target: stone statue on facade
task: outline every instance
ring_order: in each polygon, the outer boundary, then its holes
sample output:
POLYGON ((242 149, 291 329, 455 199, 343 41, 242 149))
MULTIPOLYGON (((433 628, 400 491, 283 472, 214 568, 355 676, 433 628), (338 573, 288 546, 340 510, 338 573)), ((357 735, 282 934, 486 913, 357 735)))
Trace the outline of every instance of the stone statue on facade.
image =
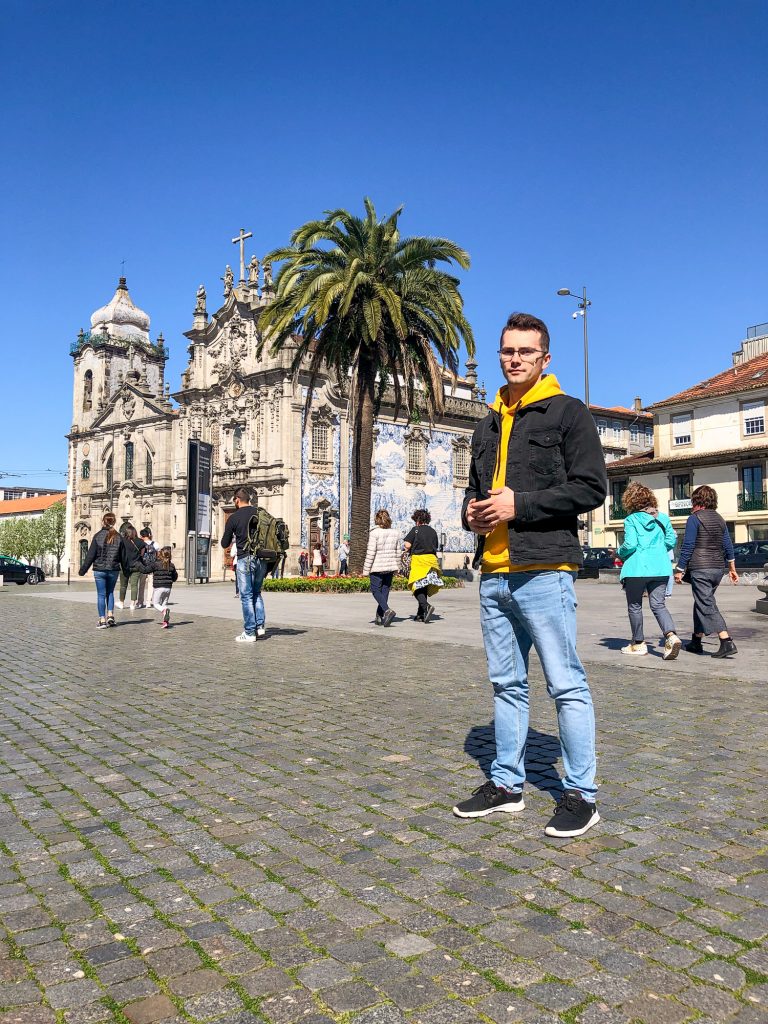
POLYGON ((232 292, 234 281, 234 275, 230 265, 226 265, 225 274, 221 279, 224 283, 224 298, 228 297, 232 292))
POLYGON ((264 288, 270 291, 273 287, 272 265, 270 260, 265 260, 263 264, 264 280, 264 288))
POLYGON ((259 282, 259 259, 254 255, 252 255, 248 267, 248 281, 250 285, 257 287, 259 282))
POLYGON ((206 293, 206 289, 202 283, 197 289, 195 310, 194 311, 194 315, 207 315, 206 302, 207 298, 206 293))

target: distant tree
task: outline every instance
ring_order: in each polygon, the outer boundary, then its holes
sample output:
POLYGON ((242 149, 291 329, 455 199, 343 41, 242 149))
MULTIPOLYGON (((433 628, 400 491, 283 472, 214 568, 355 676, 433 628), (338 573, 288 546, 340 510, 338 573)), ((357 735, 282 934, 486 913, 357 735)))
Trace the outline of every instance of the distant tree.
POLYGON ((20 558, 22 555, 22 529, 20 526, 21 521, 17 518, 6 518, 0 524, 0 553, 7 555, 13 558, 20 558))
POLYGON ((370 199, 365 199, 365 218, 338 209, 293 231, 290 246, 273 251, 266 259, 282 263, 275 282, 275 298, 264 310, 259 324, 263 331, 260 349, 267 343, 273 353, 285 348, 292 352, 292 370, 296 376, 304 366, 309 373, 305 410, 305 423, 319 374, 324 366, 333 371, 344 388, 351 376, 349 412, 353 443, 350 566, 355 574, 362 571, 370 523, 374 418, 388 389, 393 393, 395 419, 403 405, 411 419, 418 404, 431 421, 444 407, 444 367, 455 375, 462 340, 469 354, 474 352, 473 332, 464 315, 458 278, 438 267, 439 263, 469 268, 469 255, 451 240, 431 237, 401 238, 397 225, 402 208, 380 221, 370 199))
POLYGON ((64 501, 59 501, 47 509, 43 514, 40 520, 41 524, 43 548, 44 552, 52 554, 56 561, 56 576, 61 575, 61 559, 65 549, 66 539, 66 507, 64 501))

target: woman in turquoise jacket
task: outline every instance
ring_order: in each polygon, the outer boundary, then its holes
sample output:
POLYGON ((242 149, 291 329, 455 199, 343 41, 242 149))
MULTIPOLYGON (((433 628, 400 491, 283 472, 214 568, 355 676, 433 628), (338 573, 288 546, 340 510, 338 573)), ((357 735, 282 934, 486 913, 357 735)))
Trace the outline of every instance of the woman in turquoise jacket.
POLYGON ((621 501, 628 514, 625 520, 625 538, 616 555, 623 561, 620 577, 625 590, 632 636, 632 643, 622 648, 622 653, 629 655, 646 655, 648 651, 644 638, 642 602, 644 594, 648 593, 650 607, 664 635, 664 660, 672 660, 677 657, 682 645, 671 616, 665 604, 665 593, 669 577, 670 562, 669 553, 676 545, 676 535, 667 516, 659 512, 657 500, 652 491, 636 481, 627 486, 621 501))

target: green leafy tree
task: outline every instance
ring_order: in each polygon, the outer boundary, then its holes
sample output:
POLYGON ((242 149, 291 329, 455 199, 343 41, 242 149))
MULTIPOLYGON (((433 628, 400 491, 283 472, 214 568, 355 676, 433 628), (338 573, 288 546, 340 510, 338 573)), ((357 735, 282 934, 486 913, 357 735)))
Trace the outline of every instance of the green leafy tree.
POLYGON ((56 561, 56 576, 61 575, 61 559, 65 550, 66 534, 66 507, 64 501, 59 501, 48 508, 43 514, 40 520, 42 533, 43 551, 52 554, 56 561))
POLYGON ((474 336, 464 314, 458 279, 438 265, 469 267, 469 255, 451 240, 429 237, 401 238, 398 223, 402 208, 380 221, 370 199, 366 198, 364 218, 340 208, 302 226, 293 233, 290 246, 273 251, 266 259, 282 263, 275 281, 275 298, 263 311, 260 323, 263 332, 260 350, 268 343, 273 354, 285 347, 293 351, 292 370, 296 378, 304 367, 308 371, 305 423, 318 377, 324 365, 335 372, 341 387, 349 386, 353 450, 350 568, 357 574, 362 570, 370 521, 374 421, 386 392, 392 390, 395 419, 404 407, 410 419, 415 414, 417 394, 420 408, 432 421, 444 408, 444 369, 456 375, 462 340, 470 356, 474 353, 474 336))

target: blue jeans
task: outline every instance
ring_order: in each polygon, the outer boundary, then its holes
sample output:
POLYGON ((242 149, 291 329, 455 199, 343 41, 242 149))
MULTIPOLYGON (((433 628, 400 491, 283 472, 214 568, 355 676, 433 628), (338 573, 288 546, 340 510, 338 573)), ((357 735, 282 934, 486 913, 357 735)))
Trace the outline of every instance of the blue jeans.
POLYGON ((377 603, 377 613, 381 618, 389 608, 388 599, 394 573, 390 572, 382 573, 370 572, 370 587, 372 595, 377 603))
POLYGON ((114 610, 114 592, 116 584, 120 574, 118 569, 111 570, 94 570, 93 576, 96 584, 98 613, 100 618, 104 618, 107 613, 107 609, 111 614, 114 610))
POLYGON ((530 649, 534 647, 542 665, 549 696, 555 700, 564 771, 564 788, 580 791, 587 800, 594 800, 596 792, 595 724, 592 700, 585 672, 576 651, 576 597, 572 575, 563 571, 532 571, 526 572, 482 574, 480 585, 481 622, 490 680, 494 689, 494 707, 496 756, 491 766, 491 778, 498 785, 512 791, 521 791, 525 780, 525 752, 529 721, 528 665, 530 649))
POLYGON ((265 613, 261 590, 267 571, 267 564, 265 560, 250 556, 238 557, 236 568, 237 581, 242 609, 245 633, 251 636, 255 634, 257 628, 263 627, 265 623, 265 613))

